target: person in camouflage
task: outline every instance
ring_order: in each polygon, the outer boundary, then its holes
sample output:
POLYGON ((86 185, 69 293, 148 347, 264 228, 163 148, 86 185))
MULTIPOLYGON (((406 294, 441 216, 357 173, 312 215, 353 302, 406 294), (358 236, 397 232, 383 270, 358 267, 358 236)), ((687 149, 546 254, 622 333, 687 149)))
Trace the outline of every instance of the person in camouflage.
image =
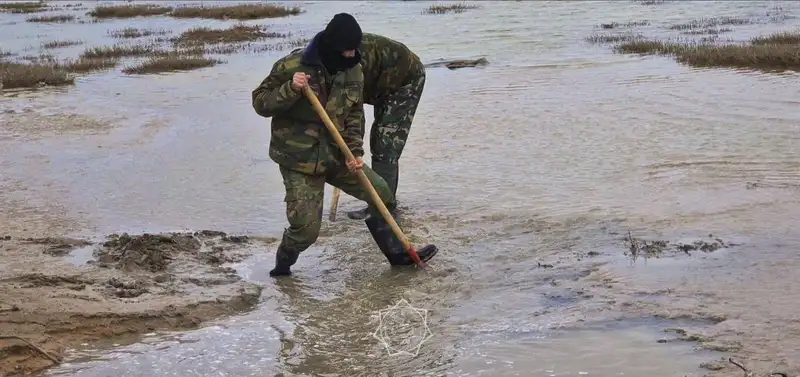
MULTIPOLYGON (((334 16, 324 31, 318 33, 304 49, 296 50, 275 62, 269 74, 252 93, 252 105, 256 113, 271 120, 270 158, 279 165, 285 188, 286 215, 290 226, 286 228, 276 254, 275 268, 269 272, 271 276, 289 275, 300 254, 316 241, 321 227, 324 187, 326 182, 361 200, 369 202, 369 193, 360 186, 354 171, 362 169, 387 207, 391 209, 395 207, 394 197, 386 182, 362 162, 364 133, 363 92, 364 79, 357 48, 362 40, 362 32, 356 20, 349 14, 341 13, 334 16), (315 92, 331 118, 337 126, 356 159, 345 162, 344 154, 337 146, 308 99, 301 94, 306 85, 315 92)), ((391 250, 382 250, 392 265, 413 265, 396 238, 389 240, 375 238, 378 245, 392 244, 391 250)), ((377 234, 387 235, 390 227, 377 213, 372 213, 366 222, 374 238, 377 234)), ((433 255, 419 255, 423 260, 433 255)))
MULTIPOLYGON (((406 143, 418 104, 421 98, 426 78, 425 68, 419 57, 402 43, 381 35, 365 33, 359 49, 361 56, 361 63, 364 75, 364 102, 374 107, 374 120, 370 133, 370 149, 372 157, 372 169, 387 182, 393 194, 396 195, 399 178, 399 160, 406 143)), ((370 210, 365 208, 360 210, 349 212, 348 217, 355 219, 364 219, 370 210)))

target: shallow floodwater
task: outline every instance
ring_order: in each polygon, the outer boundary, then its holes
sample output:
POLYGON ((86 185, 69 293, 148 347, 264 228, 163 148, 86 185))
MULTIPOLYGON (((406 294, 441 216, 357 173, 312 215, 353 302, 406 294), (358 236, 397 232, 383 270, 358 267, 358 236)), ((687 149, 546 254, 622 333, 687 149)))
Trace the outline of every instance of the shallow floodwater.
MULTIPOLYGON (((650 20, 639 32, 655 36, 682 36, 666 27, 701 17, 729 16, 760 17, 780 6, 783 15, 800 16, 800 6, 792 2, 733 2, 685 1, 648 6, 630 2, 485 2, 478 9, 450 15, 421 15, 424 2, 300 2, 306 14, 262 22, 309 39, 335 12, 353 12, 365 30, 402 40, 426 61, 486 57, 491 65, 476 69, 429 69, 425 92, 402 160, 399 199, 406 209, 405 224, 417 244, 434 243, 442 249, 431 265, 433 272, 390 271, 360 223, 340 214, 316 245, 302 255, 293 278, 276 282, 269 278, 273 249, 236 266, 246 278, 265 284, 262 305, 254 312, 184 334, 152 334, 141 343, 115 350, 77 350, 71 362, 48 373, 69 376, 577 376, 699 376, 698 364, 725 355, 693 350, 691 342, 657 342, 674 323, 652 319, 652 311, 689 310, 734 311, 730 332, 747 329, 753 341, 772 336, 763 322, 798 326, 784 314, 798 310, 789 293, 800 285, 792 279, 775 283, 769 276, 791 276, 800 235, 795 226, 800 218, 800 118, 797 76, 683 67, 668 57, 613 55, 608 47, 583 41, 601 23, 650 20), (620 240, 628 233, 673 241, 715 235, 740 246, 701 256, 627 264, 620 240), (666 288, 679 295, 648 302, 660 309, 635 313, 620 304, 666 288), (763 284, 784 309, 762 309, 771 299, 749 284, 763 284), (383 322, 396 331, 373 337, 383 322), (391 356, 384 343, 411 353, 391 356), (377 315, 396 305, 390 320, 377 315), (403 300, 427 313, 402 308, 403 300)), ((96 120, 60 136, 20 126, 0 127, 0 199, 15 216, 11 228, 28 221, 79 235, 187 229, 210 229, 278 237, 285 225, 282 182, 277 167, 268 157, 269 122, 252 112, 250 94, 284 52, 225 56, 226 64, 200 71, 134 78, 113 72, 80 78, 75 87, 34 94, 6 94, 0 103, 4 110, 83 115, 96 120)), ((113 43, 104 31, 127 26, 174 29, 176 34, 198 24, 217 26, 228 22, 148 18, 87 24, 27 24, 23 16, 0 14, 4 50, 17 51, 57 38, 82 39, 93 45, 113 43)), ((800 25, 790 17, 782 22, 735 26, 725 37, 740 39, 800 25)), ((762 348, 766 358, 791 360, 799 351, 762 348)), ((343 195, 340 212, 361 207, 343 195)), ((86 45, 61 49, 63 56, 76 56, 86 45)))

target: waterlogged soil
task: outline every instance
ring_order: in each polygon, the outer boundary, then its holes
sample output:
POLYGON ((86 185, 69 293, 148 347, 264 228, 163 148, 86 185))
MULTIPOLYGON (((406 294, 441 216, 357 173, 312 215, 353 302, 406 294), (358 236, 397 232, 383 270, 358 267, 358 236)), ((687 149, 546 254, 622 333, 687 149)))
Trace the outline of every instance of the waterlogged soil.
POLYGON ((251 248, 265 245, 272 240, 231 235, 215 231, 131 235, 127 234, 111 235, 101 242, 60 237, 24 237, 0 236, 0 252, 3 262, 0 266, 0 336, 17 338, 0 340, 0 375, 7 376, 32 373, 52 366, 63 359, 69 349, 78 349, 98 341, 107 341, 158 330, 188 329, 197 327, 203 322, 250 309, 259 301, 261 287, 245 281, 225 264, 239 261, 251 254, 251 248))

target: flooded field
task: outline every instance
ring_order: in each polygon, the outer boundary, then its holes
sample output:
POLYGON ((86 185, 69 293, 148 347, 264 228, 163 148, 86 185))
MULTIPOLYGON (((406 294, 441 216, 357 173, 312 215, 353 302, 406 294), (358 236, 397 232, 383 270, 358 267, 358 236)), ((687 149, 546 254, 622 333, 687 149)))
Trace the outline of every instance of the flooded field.
POLYGON ((729 357, 760 375, 778 372, 800 375, 800 255, 800 148, 799 75, 788 69, 799 68, 800 4, 787 1, 606 1, 474 2, 475 7, 427 12, 432 2, 283 2, 287 13, 252 16, 201 9, 235 2, 116 2, 78 1, 25 6, 0 3, 2 97, 0 114, 0 374, 89 377, 192 376, 745 376, 729 357), (361 222, 348 219, 342 212, 362 207, 354 198, 342 196, 337 222, 325 222, 321 239, 300 257, 294 278, 275 280, 268 276, 285 220, 281 175, 268 156, 269 122, 252 111, 251 94, 278 58, 306 42, 337 12, 352 12, 364 30, 402 40, 428 64, 454 59, 487 59, 489 65, 452 70, 439 66, 428 69, 426 87, 401 164, 398 198, 405 212, 400 222, 415 244, 435 243, 441 251, 430 263, 431 271, 390 270, 361 222), (147 8, 144 17, 96 7, 126 5, 147 8))

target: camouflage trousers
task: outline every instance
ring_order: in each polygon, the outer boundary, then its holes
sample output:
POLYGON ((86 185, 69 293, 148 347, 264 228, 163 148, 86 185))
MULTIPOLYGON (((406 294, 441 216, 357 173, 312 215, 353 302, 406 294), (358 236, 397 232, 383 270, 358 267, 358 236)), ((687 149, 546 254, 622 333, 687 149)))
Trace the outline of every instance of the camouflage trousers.
MULTIPOLYGON (((342 162, 340 166, 334 167, 325 175, 310 175, 291 170, 282 166, 280 168, 285 188, 286 215, 290 226, 284 230, 281 246, 293 254, 297 254, 305 250, 316 242, 321 226, 323 211, 324 187, 325 183, 337 187, 347 194, 368 203, 372 202, 370 195, 360 184, 356 175, 350 172, 342 162)), ((386 182, 369 167, 365 164, 363 171, 379 195, 385 205, 391 210, 396 206, 393 196, 386 182)))
POLYGON ((415 114, 423 92, 426 76, 423 70, 407 83, 396 91, 382 98, 374 106, 374 120, 370 133, 370 149, 373 163, 397 164, 405 146, 415 114))

